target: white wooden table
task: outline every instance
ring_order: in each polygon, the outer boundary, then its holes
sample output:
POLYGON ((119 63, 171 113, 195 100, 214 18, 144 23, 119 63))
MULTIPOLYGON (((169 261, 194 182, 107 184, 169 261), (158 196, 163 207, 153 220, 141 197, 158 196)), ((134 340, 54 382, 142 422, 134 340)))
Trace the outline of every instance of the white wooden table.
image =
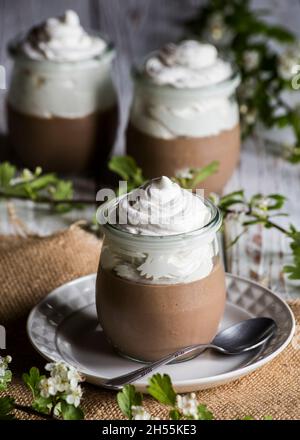
MULTIPOLYGON (((124 147, 123 133, 126 122, 131 94, 131 84, 129 78, 130 64, 137 61, 149 51, 167 42, 180 38, 183 34, 182 23, 194 13, 201 0, 53 0, 0 0, 0 63, 6 67, 8 79, 11 66, 6 53, 7 41, 18 32, 47 17, 57 15, 69 8, 75 9, 79 14, 85 26, 99 29, 110 36, 118 48, 118 58, 114 67, 114 79, 120 97, 121 121, 118 140, 115 149, 115 153, 121 153, 124 147)), ((289 200, 285 209, 291 214, 290 221, 300 228, 300 165, 291 165, 277 155, 272 155, 263 141, 250 140, 243 146, 241 162, 233 177, 226 188, 226 192, 244 188, 248 195, 260 192, 265 194, 277 192, 286 195, 289 200)), ((290 260, 288 241, 277 232, 263 230, 259 225, 250 229, 234 247, 226 250, 226 262, 227 270, 239 275, 253 278, 271 287, 286 298, 300 296, 300 288, 295 283, 287 282, 282 273, 282 266, 290 260)), ((15 205, 17 213, 30 229, 42 234, 47 234, 67 225, 81 217, 92 218, 93 208, 71 213, 62 217, 52 215, 44 208, 35 208, 31 202, 23 202, 15 205)), ((299 0, 289 0, 288 9, 285 1, 271 0, 260 0, 253 3, 261 7, 268 5, 274 14, 271 20, 283 22, 299 34, 300 4, 299 0)), ((5 91, 0 90, 0 158, 4 150, 3 137, 1 133, 5 133, 5 122, 4 113, 5 91)), ((13 232, 7 216, 6 203, 0 202, 0 231, 6 233, 13 232)), ((229 242, 238 233, 236 224, 228 224, 226 228, 225 242, 229 242)))

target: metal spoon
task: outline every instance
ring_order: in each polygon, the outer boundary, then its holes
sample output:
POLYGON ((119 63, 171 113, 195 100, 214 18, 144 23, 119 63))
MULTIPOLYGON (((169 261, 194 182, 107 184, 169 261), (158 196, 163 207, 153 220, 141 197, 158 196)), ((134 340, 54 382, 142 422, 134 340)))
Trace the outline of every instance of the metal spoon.
POLYGON ((111 379, 105 380, 101 383, 101 387, 117 390, 123 386, 143 377, 149 374, 159 367, 163 365, 167 364, 184 355, 189 354, 198 350, 200 355, 207 348, 213 349, 227 355, 237 355, 254 349, 266 343, 275 332, 277 328, 275 321, 270 318, 261 317, 245 320, 233 325, 217 334, 213 341, 209 344, 198 344, 189 346, 178 350, 156 361, 134 371, 111 379))

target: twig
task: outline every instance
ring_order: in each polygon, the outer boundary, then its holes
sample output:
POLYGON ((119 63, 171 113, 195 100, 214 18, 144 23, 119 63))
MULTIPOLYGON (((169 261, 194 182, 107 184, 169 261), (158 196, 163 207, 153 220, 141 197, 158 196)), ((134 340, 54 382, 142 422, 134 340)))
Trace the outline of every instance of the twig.
POLYGON ((5 193, 0 191, 0 198, 9 199, 31 200, 32 201, 36 203, 47 204, 57 205, 60 204, 73 204, 84 205, 82 204, 89 205, 96 205, 100 203, 96 201, 96 198, 92 200, 93 199, 71 199, 59 200, 55 200, 45 197, 38 197, 35 199, 29 198, 28 196, 24 195, 14 195, 5 193))
POLYGON ((261 217, 253 213, 251 209, 250 210, 245 212, 243 211, 237 211, 230 209, 224 209, 224 211, 225 215, 230 214, 240 214, 244 213, 249 216, 252 216, 253 218, 263 222, 268 223, 268 225, 276 229, 286 235, 290 237, 291 237, 291 232, 286 229, 283 227, 272 221, 267 218, 261 217))
POLYGON ((33 408, 25 405, 18 404, 14 404, 14 408, 17 410, 21 411, 29 415, 32 415, 44 418, 44 419, 51 420, 56 419, 56 417, 48 414, 41 413, 37 411, 33 408))

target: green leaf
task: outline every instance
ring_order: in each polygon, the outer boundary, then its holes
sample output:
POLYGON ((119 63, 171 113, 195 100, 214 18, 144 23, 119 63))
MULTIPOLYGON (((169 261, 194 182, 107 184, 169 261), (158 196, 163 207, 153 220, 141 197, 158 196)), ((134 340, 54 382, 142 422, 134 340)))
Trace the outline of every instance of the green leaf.
POLYGON ((254 207, 259 207, 262 200, 262 199, 266 199, 268 202, 265 207, 264 206, 265 211, 277 210, 282 208, 286 200, 286 197, 280 194, 270 194, 264 197, 263 195, 259 193, 260 194, 255 194, 250 200, 250 205, 254 207))
POLYGON ((57 177, 53 174, 45 174, 45 175, 38 177, 33 176, 31 179, 27 179, 21 180, 16 184, 10 187, 10 193, 13 195, 22 195, 30 197, 28 198, 36 199, 39 193, 43 190, 52 185, 57 185, 58 181, 57 177))
POLYGON ((109 162, 108 167, 110 170, 114 172, 127 181, 131 179, 135 180, 141 184, 146 180, 142 177, 142 173, 141 168, 139 168, 135 160, 130 156, 113 156, 109 162))
MULTIPOLYGON (((67 181, 61 180, 56 183, 56 186, 49 187, 49 191, 51 195, 53 200, 57 201, 62 200, 69 200, 71 201, 73 197, 73 183, 70 181, 67 181)), ((63 203, 55 205, 55 211, 61 214, 68 212, 73 208, 81 208, 79 207, 81 206, 72 204, 66 203, 63 203)))
POLYGON ((16 171, 16 167, 12 165, 8 162, 3 162, 5 163, 0 164, 0 188, 5 188, 10 185, 11 180, 15 177, 16 171))
POLYGON ((289 31, 281 26, 271 25, 267 25, 262 31, 267 37, 272 38, 282 43, 293 43, 295 40, 295 36, 289 31))
POLYGON ((14 418, 14 414, 12 414, 12 412, 14 408, 14 399, 8 396, 6 396, 0 398, 0 420, 10 420, 14 418))
POLYGON ((111 158, 108 164, 108 168, 112 171, 118 175, 127 182, 128 187, 128 191, 140 186, 147 180, 143 177, 141 168, 139 168, 135 161, 132 157, 128 156, 115 156, 111 158))
POLYGON ((274 417, 270 416, 267 415, 263 417, 263 420, 273 420, 273 418, 274 417))
POLYGON ((176 402, 176 394, 173 388, 171 381, 170 376, 165 374, 163 375, 157 373, 150 378, 148 382, 149 384, 147 390, 151 396, 155 398, 159 402, 166 405, 175 406, 176 402))
POLYGON ((29 374, 25 372, 22 376, 23 381, 31 391, 34 397, 39 394, 39 386, 38 388, 40 381, 46 376, 40 375, 39 369, 35 367, 32 367, 29 372, 29 374))
POLYGON ((253 416, 252 416, 249 415, 244 417, 241 419, 246 421, 247 420, 255 420, 253 416))
POLYGON ((139 392, 137 392, 134 386, 129 384, 123 387, 122 391, 120 391, 117 395, 117 400, 119 407, 124 415, 129 419, 132 419, 132 406, 140 406, 142 403, 142 394, 139 392))
POLYGON ((48 414, 49 414, 53 406, 53 402, 51 397, 48 397, 46 398, 39 395, 34 400, 32 404, 32 407, 37 411, 41 413, 48 414))
MULTIPOLYGON (((292 251, 293 260, 293 264, 284 266, 283 271, 288 274, 288 278, 292 280, 296 280, 300 279, 300 231, 293 232, 293 235, 291 236, 291 240, 290 247, 292 251)), ((294 229, 294 227, 291 227, 291 230, 294 229)))
POLYGON ((219 167, 219 163, 218 161, 214 161, 202 168, 197 169, 193 169, 194 176, 193 176, 191 184, 191 189, 195 188, 199 183, 205 180, 210 176, 214 174, 218 171, 219 167))
POLYGON ((169 413, 169 418, 172 420, 179 420, 181 419, 181 415, 178 409, 171 409, 169 413))
POLYGON ((207 406, 203 404, 199 404, 197 409, 198 415, 198 420, 213 420, 214 418, 213 413, 207 409, 207 406))
POLYGON ((73 185, 71 181, 65 181, 61 180, 57 182, 56 186, 52 189, 51 193, 53 200, 59 201, 60 200, 71 200, 73 197, 73 185))
POLYGON ((64 420, 80 420, 84 419, 84 414, 81 408, 67 403, 68 402, 62 401, 60 403, 60 409, 62 416, 64 420))
POLYGON ((219 208, 224 211, 234 205, 244 203, 245 199, 244 198, 244 191, 242 190, 238 190, 240 191, 235 191, 224 196, 220 199, 219 204, 219 208))

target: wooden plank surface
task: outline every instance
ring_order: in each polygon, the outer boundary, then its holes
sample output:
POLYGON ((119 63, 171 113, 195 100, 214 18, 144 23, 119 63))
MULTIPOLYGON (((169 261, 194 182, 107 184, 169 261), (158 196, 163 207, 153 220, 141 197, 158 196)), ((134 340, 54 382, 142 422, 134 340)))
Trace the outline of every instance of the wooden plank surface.
MULTIPOLYGON (((108 35, 117 47, 117 57, 114 67, 114 80, 118 91, 121 113, 121 123, 115 152, 122 153, 124 148, 124 139, 123 135, 126 124, 132 89, 130 78, 130 66, 134 63, 139 62, 145 54, 167 42, 179 39, 183 34, 182 23, 194 13, 201 0, 18 0, 0 0, 0 63, 6 67, 9 76, 11 64, 6 53, 7 42, 20 31, 50 16, 54 16, 69 8, 75 9, 79 13, 82 23, 89 28, 98 29, 108 35)), ((300 166, 291 165, 277 156, 272 155, 264 142, 256 140, 246 142, 243 147, 241 163, 227 187, 226 191, 244 188, 249 195, 259 192, 267 193, 278 192, 285 194, 289 199, 287 209, 291 214, 291 221, 300 227, 299 185, 300 181, 300 166)), ((287 241, 275 231, 264 231, 259 227, 254 227, 232 248, 227 250, 227 269, 242 276, 251 277, 270 286, 284 296, 294 296, 300 294, 296 286, 287 282, 281 272, 282 266, 288 259, 289 250, 287 241)), ((34 230, 44 234, 67 224, 82 215, 89 217, 93 214, 89 209, 82 214, 73 213, 63 218, 48 215, 44 209, 33 209, 31 202, 17 205, 18 213, 34 230)), ((300 35, 299 21, 300 17, 300 2, 296 0, 283 1, 273 0, 254 0, 254 7, 268 7, 273 11, 272 21, 284 23, 300 35)), ((5 91, 0 91, 0 152, 4 148, 1 136, 5 131, 4 111, 5 91)), ((0 203, 0 229, 5 232, 11 231, 7 215, 7 205, 0 203)), ((238 224, 230 223, 226 229, 226 243, 231 240, 239 230, 238 224)))

